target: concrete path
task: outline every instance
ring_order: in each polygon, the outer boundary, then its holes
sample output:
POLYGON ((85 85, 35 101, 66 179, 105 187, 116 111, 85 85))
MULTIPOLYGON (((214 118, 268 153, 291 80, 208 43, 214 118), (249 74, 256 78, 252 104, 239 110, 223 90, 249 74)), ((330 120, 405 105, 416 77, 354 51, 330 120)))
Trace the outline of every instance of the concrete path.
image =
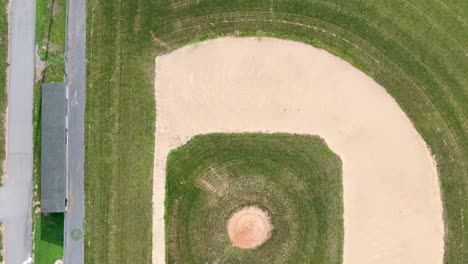
POLYGON ((64 263, 69 264, 80 264, 84 263, 83 225, 84 219, 84 121, 85 99, 85 76, 86 64, 85 49, 86 27, 86 13, 85 0, 69 0, 67 7, 67 17, 66 66, 69 106, 68 113, 68 178, 67 194, 68 202, 68 210, 65 216, 65 222, 64 263))
POLYGON ((33 103, 34 69, 34 61, 35 43, 34 39, 35 21, 35 0, 11 0, 11 6, 9 40, 9 80, 8 97, 7 158, 6 183, 0 190, 0 219, 4 226, 5 258, 6 264, 21 264, 31 256, 32 248, 31 232, 32 228, 32 185, 33 145, 32 141, 33 133, 32 119, 33 103))

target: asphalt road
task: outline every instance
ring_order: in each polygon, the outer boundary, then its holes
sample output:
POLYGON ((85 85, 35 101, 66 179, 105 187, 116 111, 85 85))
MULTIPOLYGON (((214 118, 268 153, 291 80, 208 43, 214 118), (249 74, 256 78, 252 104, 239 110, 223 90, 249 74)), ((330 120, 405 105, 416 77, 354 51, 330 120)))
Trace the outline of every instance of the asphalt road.
POLYGON ((35 0, 11 0, 9 47, 9 65, 8 108, 7 141, 7 150, 6 154, 7 160, 6 180, 5 184, 0 190, 0 219, 5 227, 4 242, 6 264, 21 264, 31 256, 32 248, 32 196, 33 136, 32 116, 33 106, 34 66, 35 43, 34 39, 35 27, 35 0))
POLYGON ((66 68, 68 92, 68 149, 67 153, 68 169, 68 182, 67 187, 68 207, 65 219, 64 264, 84 264, 83 222, 84 224, 84 122, 85 100, 85 82, 86 60, 85 54, 86 24, 86 8, 85 4, 86 0, 68 0, 67 13, 68 18, 67 23, 66 58, 66 68))

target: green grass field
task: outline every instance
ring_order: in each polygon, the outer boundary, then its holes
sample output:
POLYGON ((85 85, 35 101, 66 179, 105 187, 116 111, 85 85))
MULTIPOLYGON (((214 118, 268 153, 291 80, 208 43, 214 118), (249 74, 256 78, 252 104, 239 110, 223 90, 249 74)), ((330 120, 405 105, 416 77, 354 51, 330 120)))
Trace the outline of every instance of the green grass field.
POLYGON ((445 226, 445 263, 462 264, 468 260, 468 161, 468 77, 468 9, 464 0, 365 1, 361 0, 205 0, 201 1, 123 0, 89 0, 88 5, 88 69, 87 82, 86 139, 86 206, 85 259, 87 263, 105 263, 128 262, 148 263, 151 258, 151 204, 155 106, 153 98, 154 57, 190 43, 225 35, 246 36, 270 36, 296 40, 323 48, 347 60, 380 83, 396 99, 430 147, 437 161, 443 197, 445 226))
MULTIPOLYGON (((0 163, 4 161, 5 157, 5 128, 4 126, 6 118, 6 114, 5 112, 7 104, 7 81, 6 77, 7 73, 7 62, 8 40, 8 29, 7 8, 8 0, 0 0, 0 65, 0 163)), ((0 166, 0 187, 3 182, 3 168, 4 167, 0 166)))
POLYGON ((166 224, 167 263, 246 263, 321 263, 338 264, 342 263, 343 242, 343 205, 341 161, 326 145, 322 139, 312 136, 277 134, 212 134, 195 137, 183 146, 169 153, 167 165, 166 224), (226 230, 227 223, 232 213, 249 206, 255 206, 269 212, 274 229, 271 238, 255 250, 243 250, 232 246, 226 230))

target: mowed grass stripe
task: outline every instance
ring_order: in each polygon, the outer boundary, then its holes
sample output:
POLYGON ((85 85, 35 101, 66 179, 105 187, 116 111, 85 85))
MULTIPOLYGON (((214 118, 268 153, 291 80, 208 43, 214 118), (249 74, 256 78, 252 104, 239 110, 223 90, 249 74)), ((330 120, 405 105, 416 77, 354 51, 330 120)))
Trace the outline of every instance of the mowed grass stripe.
POLYGON ((154 131, 154 103, 153 98, 154 56, 194 42, 224 35, 253 36, 271 36, 305 42, 328 50, 349 61, 373 78, 388 90, 411 119, 430 147, 437 160, 442 188, 446 231, 445 263, 465 263, 468 258, 468 202, 468 147, 467 143, 468 81, 466 74, 468 70, 468 9, 464 0, 436 1, 427 0, 407 1, 364 1, 326 0, 308 1, 290 0, 280 1, 260 0, 149 1, 91 0, 88 4, 88 70, 86 152, 86 186, 87 196, 86 257, 87 263, 113 263, 125 261, 147 263, 151 256, 151 213, 152 151, 154 131))
POLYGON ((88 71, 87 86, 86 135, 86 209, 86 224, 86 252, 97 250, 98 254, 85 254, 85 263, 151 263, 151 225, 152 171, 154 131, 154 104, 152 96, 152 86, 147 85, 153 80, 141 78, 149 70, 154 69, 154 56, 146 56, 135 41, 141 36, 136 36, 133 26, 124 19, 133 18, 136 2, 96 1, 94 5, 88 5, 89 13, 96 13, 100 15, 88 15, 88 71), (140 64, 143 56, 148 59, 147 65, 140 64), (106 53, 98 52, 104 49, 111 51, 106 53), (129 87, 138 87, 135 91, 129 87), (134 71, 140 67, 141 72, 134 71), (120 15, 125 11, 125 16, 120 15))

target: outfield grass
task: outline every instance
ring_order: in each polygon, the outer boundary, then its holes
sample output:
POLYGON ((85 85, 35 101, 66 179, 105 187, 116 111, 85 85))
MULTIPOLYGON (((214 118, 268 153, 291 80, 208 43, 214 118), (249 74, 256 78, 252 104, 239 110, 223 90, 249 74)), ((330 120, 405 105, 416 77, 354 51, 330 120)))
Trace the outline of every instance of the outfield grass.
POLYGON ((170 153, 167 161, 166 225, 167 263, 231 263, 321 263, 338 264, 342 263, 343 244, 343 204, 341 160, 326 145, 323 140, 315 136, 279 134, 211 134, 195 137, 186 144, 170 153), (242 250, 231 245, 227 232, 227 222, 233 213, 247 206, 256 206, 269 213, 274 229, 271 238, 255 250, 242 250))
POLYGON ((63 240, 64 236, 63 232, 64 228, 64 214, 52 214, 50 215, 43 215, 36 217, 35 221, 35 225, 34 244, 35 245, 34 252, 34 263, 39 264, 53 264, 57 259, 61 259, 63 256, 63 240))
MULTIPOLYGON (((7 62, 8 40, 8 25, 7 10, 8 0, 0 0, 0 164, 4 162, 5 156, 5 145, 6 141, 5 126, 6 114, 5 112, 7 104, 7 81, 6 77, 7 73, 7 62)), ((0 187, 3 182, 3 166, 0 166, 0 187)))
POLYGON ((251 36, 269 36, 292 39, 321 47, 347 60, 380 83, 396 99, 430 147, 437 161, 443 198, 445 226, 445 263, 456 264, 466 263, 468 259, 468 160, 468 77, 468 9, 464 0, 431 1, 427 0, 364 1, 360 0, 226 0, 178 1, 147 0, 125 1, 89 0, 88 5, 88 62, 86 126, 86 217, 85 256, 87 263, 114 263, 120 261, 147 263, 151 258, 151 206, 154 122, 155 117, 153 95, 154 55, 165 53, 187 44, 224 35, 251 36))

